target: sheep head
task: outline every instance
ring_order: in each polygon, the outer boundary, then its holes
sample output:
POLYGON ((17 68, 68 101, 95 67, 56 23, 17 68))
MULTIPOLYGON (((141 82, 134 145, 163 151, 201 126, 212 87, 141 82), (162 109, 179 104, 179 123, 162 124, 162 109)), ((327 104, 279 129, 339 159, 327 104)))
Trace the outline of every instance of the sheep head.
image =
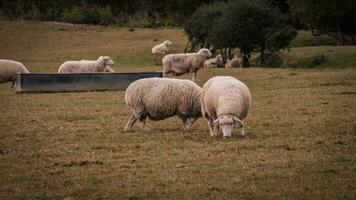
POLYGON ((112 66, 114 63, 109 56, 102 56, 98 59, 102 59, 105 66, 112 66))
POLYGON ((164 41, 164 44, 169 47, 170 46, 172 45, 172 42, 168 40, 164 41))
POLYGON ((204 60, 211 58, 212 56, 212 54, 209 49, 204 48, 202 49, 201 49, 196 53, 204 57, 206 59, 204 60))
POLYGON ((219 127, 223 133, 223 135, 224 139, 230 137, 231 137, 232 133, 233 130, 237 122, 238 123, 242 121, 235 116, 231 115, 223 115, 219 117, 211 124, 215 124, 218 123, 219 127))

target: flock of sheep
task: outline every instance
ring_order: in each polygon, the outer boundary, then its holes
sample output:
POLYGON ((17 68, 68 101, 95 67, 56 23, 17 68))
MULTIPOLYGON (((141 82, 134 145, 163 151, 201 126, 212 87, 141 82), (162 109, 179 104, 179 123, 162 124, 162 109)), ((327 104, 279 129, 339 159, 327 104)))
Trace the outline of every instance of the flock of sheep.
MULTIPOLYGON (((129 130, 138 120, 142 129, 146 131, 151 130, 144 121, 148 118, 151 120, 162 120, 173 116, 177 116, 182 120, 183 130, 189 130, 197 119, 202 116, 207 119, 211 136, 216 136, 221 129, 224 138, 230 137, 235 126, 240 124, 241 130, 241 135, 245 135, 243 119, 247 116, 252 100, 250 92, 247 86, 242 82, 233 77, 227 76, 217 76, 212 78, 205 83, 202 88, 195 83, 197 71, 203 67, 218 67, 222 60, 221 54, 214 58, 210 58, 212 55, 208 49, 203 48, 196 53, 191 53, 171 54, 164 56, 162 60, 163 70, 163 78, 147 78, 138 80, 129 85, 125 94, 125 103, 132 109, 132 113, 125 127, 125 131, 129 130), (167 78, 168 74, 172 74, 178 76, 187 73, 191 73, 193 81, 167 78)), ((169 48, 172 43, 168 40, 152 48, 152 54, 165 54, 169 52, 169 48)), ((227 63, 227 67, 235 67, 237 63, 241 63, 241 57, 236 57, 227 63)))
MULTIPOLYGON (((200 68, 207 67, 218 67, 223 65, 222 55, 218 55, 212 59, 212 53, 207 49, 203 48, 196 53, 189 53, 171 54, 164 56, 162 60, 163 70, 163 78, 147 78, 138 80, 130 84, 125 93, 125 103, 132 109, 132 113, 124 130, 129 130, 138 120, 142 129, 146 131, 150 130, 144 121, 148 118, 152 120, 162 120, 174 116, 178 116, 182 121, 184 130, 189 130, 197 119, 202 116, 207 119, 210 132, 212 136, 218 135, 220 129, 224 138, 230 137, 235 126, 240 124, 241 130, 241 134, 244 135, 244 128, 243 119, 246 117, 251 105, 251 95, 249 89, 245 84, 233 77, 227 76, 221 76, 213 77, 204 84, 202 88, 195 83, 197 76, 197 72, 200 68), (170 74, 177 76, 191 72, 193 81, 176 79, 166 77, 170 74)), ((115 72, 110 67, 115 63, 107 56, 101 56, 95 61, 88 60, 72 61, 67 61, 60 65, 58 73, 79 73, 102 72, 115 72)), ((0 59, 0 83, 11 82, 13 87, 15 83, 17 75, 23 73, 30 73, 22 63, 10 60, 0 59)), ((152 48, 152 54, 164 54, 168 53, 172 43, 168 40, 152 48)), ((239 67, 242 59, 238 56, 226 63, 225 67, 239 67)))

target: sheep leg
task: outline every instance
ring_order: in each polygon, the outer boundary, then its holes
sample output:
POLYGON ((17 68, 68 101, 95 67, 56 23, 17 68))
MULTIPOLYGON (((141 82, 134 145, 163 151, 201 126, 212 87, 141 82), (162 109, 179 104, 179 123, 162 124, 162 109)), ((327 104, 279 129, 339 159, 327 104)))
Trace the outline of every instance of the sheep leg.
POLYGON ((244 136, 245 136, 244 128, 244 124, 242 120, 240 123, 240 129, 241 127, 240 132, 243 137, 244 136))
POLYGON ((141 128, 145 131, 149 132, 150 130, 150 128, 145 124, 146 116, 143 116, 141 115, 139 120, 141 128))
POLYGON ((130 117, 124 129, 124 131, 126 131, 132 128, 132 127, 135 123, 137 121, 137 117, 136 119, 134 112, 130 117))
POLYGON ((216 125, 212 123, 216 120, 208 119, 208 125, 211 137, 212 136, 217 136, 218 134, 218 132, 216 130, 216 125))
POLYGON ((186 118, 182 118, 182 122, 183 128, 184 131, 188 130, 187 125, 187 119, 186 118))
POLYGON ((165 71, 164 70, 162 74, 163 78, 167 78, 168 77, 168 73, 165 71))
POLYGON ((12 81, 12 83, 11 88, 15 88, 15 82, 17 81, 12 81))
POLYGON ((196 82, 197 77, 196 72, 192 72, 192 81, 196 82))
POLYGON ((183 129, 186 130, 190 130, 192 127, 194 123, 197 119, 195 118, 190 118, 186 119, 182 119, 183 123, 183 129))

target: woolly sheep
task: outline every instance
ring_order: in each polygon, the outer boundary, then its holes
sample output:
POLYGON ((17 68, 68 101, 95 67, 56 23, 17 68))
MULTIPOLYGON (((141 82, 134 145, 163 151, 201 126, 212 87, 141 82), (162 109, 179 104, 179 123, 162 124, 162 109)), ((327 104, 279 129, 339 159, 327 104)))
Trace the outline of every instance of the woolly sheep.
POLYGON ((0 59, 0 83, 11 82, 12 82, 12 87, 14 87, 16 82, 17 76, 17 74, 26 73, 30 73, 28 69, 21 63, 16 61, 4 59, 0 59))
POLYGON ((211 57, 212 56, 211 52, 207 49, 203 48, 196 53, 190 53, 172 54, 164 56, 163 61, 162 59, 163 69, 163 77, 166 77, 171 73, 176 76, 178 76, 182 75, 186 73, 192 73, 192 80, 196 82, 196 74, 199 69, 203 67, 204 61, 211 57))
POLYGON ((112 72, 114 71, 110 68, 114 63, 109 56, 101 56, 95 61, 90 60, 72 61, 67 61, 62 64, 59 68, 58 73, 80 73, 99 72, 112 72))
POLYGON ((162 43, 157 45, 152 48, 152 54, 165 54, 169 52, 169 49, 172 44, 172 42, 168 40, 167 40, 162 43))
POLYGON ((223 66, 223 58, 221 54, 219 54, 214 58, 209 59, 204 62, 204 68, 215 68, 221 66, 223 66))
POLYGON ((233 77, 227 76, 219 76, 212 78, 205 83, 202 89, 201 100, 202 115, 208 120, 208 124, 211 136, 216 136, 220 129, 223 133, 224 138, 230 137, 234 127, 238 122, 241 126, 241 135, 245 135, 244 128, 243 119, 247 116, 252 100, 250 92, 247 86, 242 82, 233 77))
POLYGON ((228 58, 226 65, 225 63, 225 68, 237 68, 242 66, 242 59, 240 55, 235 55, 233 59, 229 60, 228 58))
POLYGON ((201 116, 200 98, 201 88, 195 83, 189 80, 183 80, 168 78, 145 78, 136 81, 129 85, 125 94, 125 102, 132 110, 132 114, 130 117, 124 130, 126 131, 130 129, 138 119, 142 129, 146 131, 150 130, 148 126, 146 126, 145 121, 147 117, 151 120, 155 120, 156 121, 165 119, 177 115, 182 121, 184 130, 189 130, 197 119, 201 116))

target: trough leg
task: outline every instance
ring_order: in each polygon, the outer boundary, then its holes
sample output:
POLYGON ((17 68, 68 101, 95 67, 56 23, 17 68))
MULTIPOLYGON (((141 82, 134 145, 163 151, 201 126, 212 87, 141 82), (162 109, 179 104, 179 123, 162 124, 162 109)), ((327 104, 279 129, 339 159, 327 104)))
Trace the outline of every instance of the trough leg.
POLYGON ((135 123, 137 120, 137 118, 136 118, 134 113, 133 112, 129 119, 124 129, 124 131, 126 131, 132 128, 132 127, 135 123))

